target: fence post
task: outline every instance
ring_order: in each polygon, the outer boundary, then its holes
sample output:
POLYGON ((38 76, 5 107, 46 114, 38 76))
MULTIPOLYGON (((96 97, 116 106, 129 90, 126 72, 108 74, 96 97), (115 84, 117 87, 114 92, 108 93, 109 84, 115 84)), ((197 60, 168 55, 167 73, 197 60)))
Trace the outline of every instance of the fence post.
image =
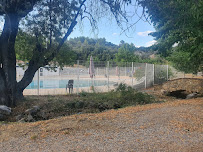
POLYGON ((153 63, 153 87, 155 83, 155 65, 153 63))
POLYGON ((127 76, 127 68, 126 65, 127 67, 127 62, 125 62, 125 76, 127 76))
POLYGON ((145 88, 147 88, 147 64, 146 62, 145 71, 145 88))
POLYGON ((37 78, 38 84, 37 93, 39 96, 39 91, 40 87, 39 84, 40 86, 39 81, 39 77, 40 73, 39 75, 40 71, 39 73, 40 68, 39 67, 37 74, 37 78))
POLYGON ((167 64, 167 82, 169 78, 169 70, 168 72, 169 68, 167 64))
POLYGON ((108 91, 109 93, 109 61, 107 61, 107 79, 108 91))
POLYGON ((132 73, 131 71, 132 75, 131 74, 132 77, 132 88, 133 86, 133 77, 134 67, 134 63, 132 61, 132 73))
POLYGON ((79 60, 77 60, 77 87, 76 92, 77 90, 77 96, 79 93, 79 60))

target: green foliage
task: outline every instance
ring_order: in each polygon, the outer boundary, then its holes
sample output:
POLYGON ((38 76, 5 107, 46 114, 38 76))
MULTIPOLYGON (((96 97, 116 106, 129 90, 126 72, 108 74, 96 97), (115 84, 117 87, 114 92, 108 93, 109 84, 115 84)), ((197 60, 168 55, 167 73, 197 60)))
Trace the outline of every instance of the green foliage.
POLYGON ((94 39, 86 37, 77 37, 79 38, 69 39, 71 40, 67 41, 67 45, 77 54, 77 60, 79 60, 90 61, 88 60, 92 54, 93 58, 94 56, 94 61, 108 61, 113 60, 115 53, 117 53, 118 46, 115 45, 110 42, 107 42, 104 38, 94 39))
POLYGON ((202 48, 203 36, 203 18, 200 16, 203 16, 203 1, 189 0, 191 1, 173 0, 161 0, 163 1, 157 0, 152 1, 148 0, 139 0, 141 5, 146 8, 145 13, 149 14, 151 21, 156 29, 156 32, 150 34, 155 37, 159 44, 153 49, 158 49, 161 54, 166 57, 172 62, 174 66, 180 70, 187 72, 193 72, 195 73, 200 70, 200 68, 203 64, 203 52, 202 48), (175 49, 172 47, 175 42, 179 44, 175 49))
MULTIPOLYGON (((76 37, 78 38, 71 39, 66 42, 62 47, 57 55, 53 60, 52 64, 59 66, 62 68, 64 65, 72 65, 74 64, 76 60, 80 60, 87 61, 87 63, 84 63, 84 67, 89 65, 89 61, 91 54, 94 58, 94 62, 101 61, 114 61, 118 64, 126 62, 132 62, 151 63, 155 64, 160 63, 164 63, 163 59, 161 58, 150 59, 149 56, 142 59, 134 54, 136 52, 136 48, 133 44, 129 44, 124 42, 118 46, 109 42, 107 42, 104 38, 94 39, 86 37, 76 37)), ((36 44, 36 38, 24 32, 20 31, 18 34, 15 46, 16 48, 16 52, 17 60, 21 60, 27 62, 32 58, 34 49, 36 44)), ((148 54, 148 50, 147 51, 143 51, 144 54, 148 54)), ((44 38, 41 38, 41 41, 45 41, 44 40, 44 38)), ((44 47, 47 43, 43 42, 44 47)), ((51 51, 47 54, 50 55, 51 51)), ((148 48, 142 48, 142 49, 146 49, 148 48)))
POLYGON ((81 112, 96 112, 103 111, 109 109, 115 109, 124 107, 128 106, 132 106, 140 104, 147 104, 157 102, 154 97, 145 93, 137 92, 131 87, 127 86, 124 84, 120 84, 116 90, 106 93, 91 93, 83 92, 79 94, 80 97, 72 100, 70 101, 57 101, 61 103, 59 105, 55 105, 53 110, 52 111, 56 112, 63 111, 67 111, 69 114, 81 112))
MULTIPOLYGON (((121 85, 120 83, 116 89, 117 92, 124 91, 128 90, 127 89, 127 85, 123 83, 121 83, 121 85)), ((129 86, 129 88, 130 88, 130 87, 129 86)))
POLYGON ((150 59, 152 58, 150 58, 139 60, 139 63, 144 63, 157 64, 167 64, 167 63, 166 59, 165 59, 161 57, 157 57, 155 58, 150 59))
MULTIPOLYGON (((144 48, 146 47, 137 48, 132 44, 125 43, 124 41, 121 41, 119 46, 111 43, 112 42, 107 42, 104 38, 94 39, 86 37, 79 37, 72 39, 72 38, 66 43, 77 55, 77 60, 89 61, 91 54, 94 58, 94 61, 115 61, 118 65, 127 62, 138 62, 143 63, 162 64, 167 62, 160 57, 153 59, 149 59, 149 55, 155 53, 151 51, 151 48, 144 48), (145 56, 144 58, 139 56, 135 55, 136 51, 142 52, 143 56, 145 56)), ((84 64, 89 66, 89 63, 84 64)))
MULTIPOLYGON (((141 104, 146 104, 158 102, 154 97, 145 93, 139 92, 137 92, 132 88, 124 84, 120 84, 117 89, 114 90, 110 92, 102 93, 95 93, 81 92, 78 97, 78 95, 71 94, 73 95, 70 96, 60 95, 62 96, 38 96, 40 97, 33 96, 29 96, 25 97, 26 101, 24 102, 19 102, 17 107, 14 111, 13 115, 16 116, 20 114, 22 114, 22 109, 28 109, 34 105, 36 105, 40 106, 40 109, 45 113, 46 117, 46 119, 50 119, 55 118, 61 116, 76 114, 85 113, 92 113, 99 112, 110 109, 115 109, 122 108, 128 106, 135 106, 141 104)), ((16 117, 11 116, 12 121, 16 121, 12 119, 16 117)), ((41 118, 37 119, 40 120, 41 118)))
MULTIPOLYGON (((18 31, 20 32, 18 33, 15 45, 16 55, 17 60, 22 60, 20 61, 28 62, 32 57, 34 52, 33 51, 35 48, 36 42, 36 38, 22 31, 18 31)), ((71 50, 71 48, 65 43, 62 47, 60 51, 53 60, 52 64, 53 63, 58 66, 62 67, 65 65, 73 65, 75 62, 77 58, 77 54, 71 50)), ((42 43, 43 42, 43 38, 41 38, 42 43)), ((45 47, 45 42, 43 44, 45 47)), ((50 54, 51 52, 47 53, 50 54)))
POLYGON ((62 47, 60 51, 57 55, 53 60, 53 61, 55 64, 56 65, 60 66, 61 68, 65 66, 63 65, 73 65, 75 62, 77 58, 77 54, 73 51, 71 50, 69 46, 65 43, 62 47))
POLYGON ((171 54, 167 59, 170 61, 171 61, 172 65, 177 69, 181 71, 183 71, 187 73, 195 73, 199 71, 201 71, 201 66, 203 66, 203 44, 200 44, 200 45, 192 47, 191 48, 190 50, 186 49, 184 49, 184 46, 178 46, 171 54))
POLYGON ((18 33, 15 44, 16 55, 16 59, 19 60, 25 61, 25 62, 29 61, 32 57, 32 54, 35 47, 35 38, 32 36, 31 35, 27 34, 20 30, 18 33))
POLYGON ((82 95, 81 93, 82 99, 80 99, 86 103, 85 105, 90 108, 95 108, 100 110, 98 111, 102 111, 106 109, 110 109, 119 108, 123 107, 136 105, 141 104, 145 104, 157 102, 154 97, 145 93, 137 92, 131 87, 124 85, 126 84, 121 84, 115 89, 117 90, 106 93, 84 93, 83 91, 82 95))
POLYGON ((134 45, 132 44, 131 44, 126 43, 122 44, 120 48, 119 47, 118 52, 115 56, 115 61, 118 62, 135 62, 139 61, 139 57, 137 56, 135 56, 134 51, 135 53, 136 49, 134 45))

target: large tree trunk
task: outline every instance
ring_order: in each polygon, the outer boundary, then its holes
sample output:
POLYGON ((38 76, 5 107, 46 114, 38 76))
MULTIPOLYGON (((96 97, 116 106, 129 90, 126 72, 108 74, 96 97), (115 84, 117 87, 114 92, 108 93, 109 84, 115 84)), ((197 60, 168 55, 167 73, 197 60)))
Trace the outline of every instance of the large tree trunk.
POLYGON ((16 102, 16 83, 17 85, 16 78, 16 61, 15 48, 14 50, 15 44, 16 36, 18 32, 19 19, 17 18, 19 17, 14 14, 7 14, 5 17, 5 22, 4 26, 0 39, 0 65, 1 63, 0 72, 0 104, 3 104, 9 106, 15 106, 16 102))
POLYGON ((39 62, 32 60, 30 60, 28 67, 24 74, 23 78, 17 83, 17 94, 21 96, 19 96, 20 98, 24 96, 22 94, 23 92, 23 91, 32 81, 36 72, 40 66, 39 62))
POLYGON ((39 56, 34 58, 30 61, 29 66, 22 80, 18 83, 17 84, 16 77, 16 64, 15 43, 16 37, 18 32, 18 28, 20 19, 26 16, 29 12, 33 10, 33 7, 36 3, 42 1, 40 0, 22 0, 20 1, 6 1, 2 2, 0 10, 0 14, 1 16, 5 15, 5 21, 3 30, 0 37, 0 105, 15 106, 16 104, 16 100, 17 100, 23 97, 23 91, 31 82, 33 78, 35 73, 40 66, 39 60, 39 56))

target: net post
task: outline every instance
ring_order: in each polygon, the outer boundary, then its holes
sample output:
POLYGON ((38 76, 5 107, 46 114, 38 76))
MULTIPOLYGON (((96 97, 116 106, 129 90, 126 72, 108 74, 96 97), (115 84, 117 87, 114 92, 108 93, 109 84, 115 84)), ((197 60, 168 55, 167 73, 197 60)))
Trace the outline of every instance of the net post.
POLYGON ((145 69, 145 90, 147 87, 147 64, 146 62, 145 69))
POLYGON ((168 65, 166 65, 167 71, 167 82, 169 78, 169 69, 168 65))
POLYGON ((107 79, 108 89, 108 93, 109 91, 109 61, 107 61, 107 79))
POLYGON ((76 92, 77 90, 77 96, 79 93, 79 60, 77 60, 77 87, 76 92))
POLYGON ((132 75, 131 73, 132 79, 132 88, 133 86, 133 75, 134 67, 134 63, 132 61, 132 75))
POLYGON ((38 68, 37 77, 38 86, 37 91, 38 97, 39 95, 39 91, 40 87, 39 84, 40 86, 39 81, 39 77, 40 73, 39 75, 40 71, 39 73, 40 68, 38 68))
POLYGON ((127 76, 127 62, 125 62, 125 76, 127 76))
POLYGON ((153 87, 155 83, 155 65, 153 63, 153 87))

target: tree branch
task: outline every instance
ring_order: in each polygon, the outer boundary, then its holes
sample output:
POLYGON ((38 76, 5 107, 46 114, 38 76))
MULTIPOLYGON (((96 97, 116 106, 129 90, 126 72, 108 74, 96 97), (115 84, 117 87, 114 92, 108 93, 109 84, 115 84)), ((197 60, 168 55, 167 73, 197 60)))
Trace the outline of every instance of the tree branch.
MULTIPOLYGON (((67 39, 70 34, 72 33, 73 29, 77 23, 77 21, 76 21, 80 13, 82 6, 84 6, 84 4, 86 1, 87 0, 83 0, 82 3, 81 3, 79 8, 78 9, 77 13, 72 21, 70 26, 69 26, 68 30, 63 38, 57 47, 51 55, 45 60, 45 64, 49 64, 47 63, 49 62, 54 58, 61 48, 64 43, 67 39)), ((48 49, 50 49, 49 47, 48 49)))

